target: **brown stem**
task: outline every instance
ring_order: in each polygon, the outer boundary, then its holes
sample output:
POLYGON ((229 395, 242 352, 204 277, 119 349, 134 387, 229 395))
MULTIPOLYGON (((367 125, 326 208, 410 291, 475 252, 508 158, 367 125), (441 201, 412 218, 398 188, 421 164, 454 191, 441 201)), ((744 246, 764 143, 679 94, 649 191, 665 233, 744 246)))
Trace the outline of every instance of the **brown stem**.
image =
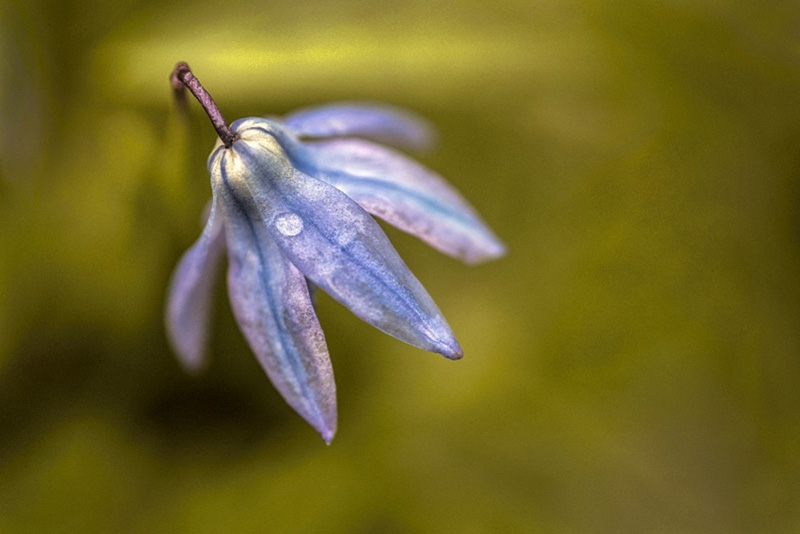
POLYGON ((229 148, 238 137, 224 118, 216 104, 210 95, 203 87, 191 71, 190 67, 184 62, 179 62, 172 73, 170 79, 174 92, 176 103, 181 111, 185 112, 187 105, 185 94, 186 87, 193 94, 206 112, 225 147, 229 148))

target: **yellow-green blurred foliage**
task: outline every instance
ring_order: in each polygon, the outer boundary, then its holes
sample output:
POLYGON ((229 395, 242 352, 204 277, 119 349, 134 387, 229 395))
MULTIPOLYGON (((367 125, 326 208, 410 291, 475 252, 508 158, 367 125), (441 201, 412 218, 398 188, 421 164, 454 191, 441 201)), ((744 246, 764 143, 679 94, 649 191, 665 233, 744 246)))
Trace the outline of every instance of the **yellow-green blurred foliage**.
POLYGON ((0 10, 0 532, 461 532, 798 532, 800 525, 800 5, 795 2, 645 0, 448 2, 306 1, 1 0, 0 10), (467 354, 459 363, 423 353, 371 329, 326 297, 319 302, 339 387, 340 431, 330 448, 284 404, 265 377, 237 330, 222 287, 218 293, 210 370, 198 378, 183 375, 166 344, 162 323, 164 292, 171 268, 200 231, 203 206, 210 195, 205 160, 215 134, 195 103, 188 130, 173 117, 168 75, 178 60, 188 61, 230 120, 336 100, 379 100, 413 109, 434 121, 441 133, 440 148, 423 161, 456 183, 510 246, 507 259, 468 268, 393 230, 389 236, 447 315, 467 354))

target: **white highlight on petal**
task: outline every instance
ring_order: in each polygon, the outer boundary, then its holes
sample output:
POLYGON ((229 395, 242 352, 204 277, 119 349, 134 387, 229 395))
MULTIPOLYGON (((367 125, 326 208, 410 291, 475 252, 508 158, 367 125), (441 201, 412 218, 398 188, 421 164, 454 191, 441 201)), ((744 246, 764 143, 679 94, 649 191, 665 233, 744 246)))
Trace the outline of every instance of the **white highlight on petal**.
POLYGON ((304 223, 301 217, 295 213, 289 212, 277 216, 274 222, 275 226, 280 233, 286 236, 295 236, 302 232, 304 223))

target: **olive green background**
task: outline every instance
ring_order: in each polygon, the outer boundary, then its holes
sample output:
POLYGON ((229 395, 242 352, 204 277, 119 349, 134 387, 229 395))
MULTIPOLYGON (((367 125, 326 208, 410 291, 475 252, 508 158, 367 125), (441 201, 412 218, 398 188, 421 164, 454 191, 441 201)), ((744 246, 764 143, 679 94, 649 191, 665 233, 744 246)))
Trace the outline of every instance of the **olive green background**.
POLYGON ((253 2, 1 0, 0 10, 0 532, 389 532, 797 532, 800 528, 800 8, 797 2, 647 0, 448 2, 253 2), (176 61, 187 60, 230 120, 337 100, 378 100, 413 109, 431 120, 440 131, 439 149, 420 158, 459 187, 510 247, 507 258, 476 267, 463 266, 397 231, 387 230, 399 251, 439 304, 463 345, 465 358, 457 363, 409 347, 371 328, 325 296, 318 305, 337 377, 340 421, 337 439, 328 447, 276 394, 241 338, 221 285, 212 332, 213 363, 201 377, 184 375, 166 344, 162 321, 165 287, 174 264, 200 232, 203 206, 210 195, 205 161, 215 134, 194 102, 188 129, 174 117, 167 77, 176 61))

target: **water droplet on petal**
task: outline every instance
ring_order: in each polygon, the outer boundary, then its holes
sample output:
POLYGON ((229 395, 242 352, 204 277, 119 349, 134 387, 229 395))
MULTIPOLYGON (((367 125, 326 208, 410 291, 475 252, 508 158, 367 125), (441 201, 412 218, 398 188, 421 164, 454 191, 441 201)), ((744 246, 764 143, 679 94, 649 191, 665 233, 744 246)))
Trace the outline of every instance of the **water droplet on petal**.
POLYGON ((303 221, 301 217, 295 213, 288 212, 277 216, 275 219, 274 224, 278 231, 285 236, 297 236, 303 229, 303 221))

